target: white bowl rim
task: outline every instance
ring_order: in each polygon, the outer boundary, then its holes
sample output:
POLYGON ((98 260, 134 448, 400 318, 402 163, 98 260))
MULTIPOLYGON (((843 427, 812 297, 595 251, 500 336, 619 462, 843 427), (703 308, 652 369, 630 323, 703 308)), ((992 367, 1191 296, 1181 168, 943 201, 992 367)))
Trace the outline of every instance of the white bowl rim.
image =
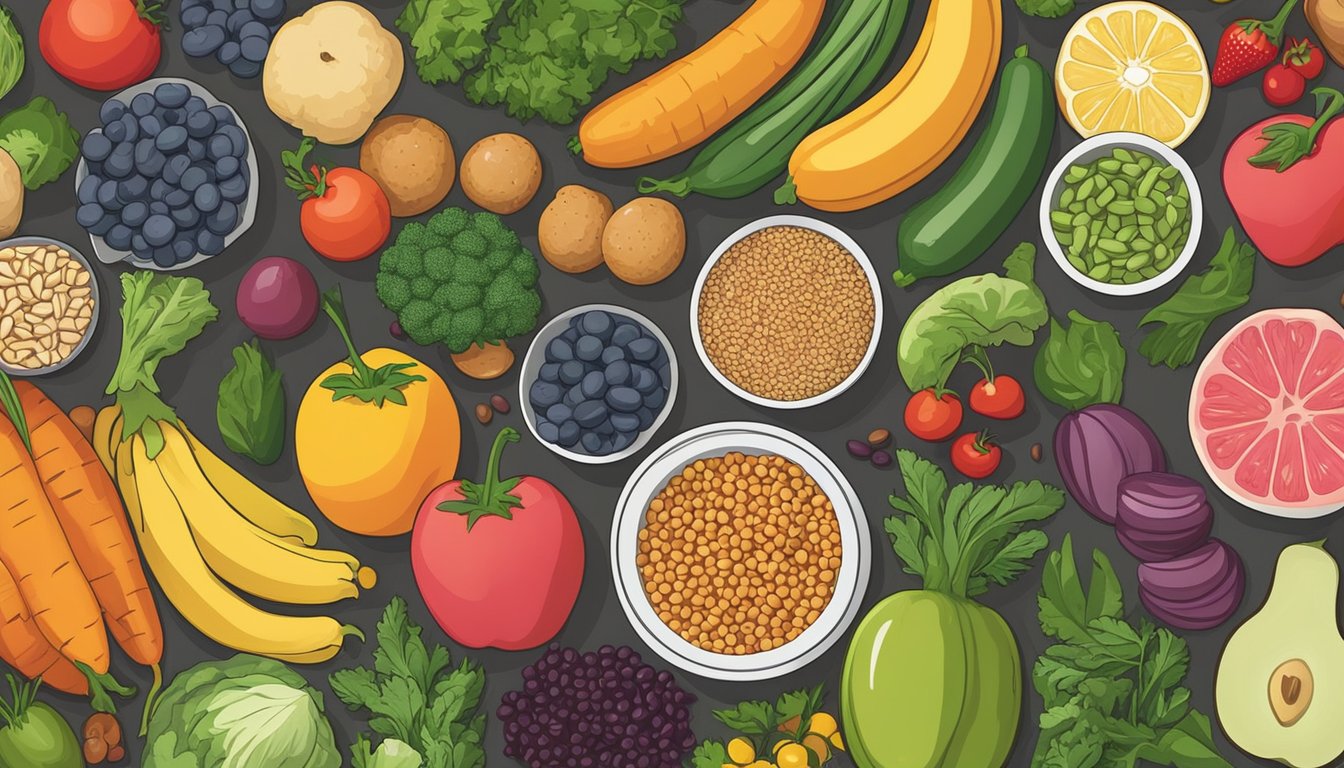
POLYGON ((97 327, 102 300, 98 277, 89 259, 81 252, 69 244, 55 238, 39 235, 23 235, 0 240, 0 248, 15 247, 30 245, 53 245, 67 250, 76 261, 80 263, 89 274, 93 307, 90 322, 81 339, 64 359, 44 367, 33 369, 23 369, 0 360, 0 369, 10 376, 27 377, 42 376, 56 372, 67 366, 81 354, 90 342, 97 327))
POLYGON ((530 344, 519 369, 519 403, 526 426, 535 439, 548 449, 566 459, 585 464, 607 464, 625 459, 643 449, 671 415, 679 388, 679 369, 675 351, 668 337, 655 323, 642 314, 626 307, 602 302, 577 306, 556 315, 539 330, 530 344), (567 324, 572 317, 591 311, 600 311, 624 316, 640 324, 661 343, 668 357, 670 379, 666 400, 662 409, 648 429, 642 431, 635 441, 620 451, 600 456, 572 451, 542 439, 535 427, 535 411, 531 404, 528 391, 531 385, 529 371, 534 358, 544 355, 543 346, 564 331, 552 332, 556 327, 567 324))
MULTIPOLYGON (((238 225, 224 238, 226 249, 250 229, 255 219, 259 189, 258 169, 255 146, 240 113, 230 104, 218 98, 202 84, 189 79, 174 77, 159 77, 143 81, 108 96, 104 101, 118 99, 127 102, 136 95, 151 92, 160 84, 179 84, 187 86, 193 95, 200 97, 210 106, 223 106, 229 110, 248 142, 248 156, 245 161, 249 172, 248 198, 245 205, 240 208, 238 225)), ((130 252, 117 250, 108 245, 104 238, 85 231, 89 237, 96 259, 105 264, 125 262, 135 268, 169 272, 186 269, 214 257, 198 252, 189 260, 163 268, 151 260, 141 261, 130 252)), ((75 193, 88 174, 88 166, 81 153, 75 176, 75 193)), ((100 125, 88 131, 85 136, 103 132, 100 125)))
POLYGON ((612 523, 611 558, 616 594, 635 633, 663 660, 683 670, 706 678, 734 681, 751 681, 775 678, 802 669, 830 649, 847 632, 858 613, 867 589, 871 566, 871 536, 861 502, 841 470, 811 442, 783 428, 756 422, 717 422, 693 428, 674 437, 646 458, 630 477, 622 491, 612 523), (638 532, 642 528, 648 501, 665 487, 667 479, 685 467, 682 455, 722 455, 735 450, 750 454, 774 453, 802 465, 832 501, 840 530, 844 555, 831 598, 818 620, 792 641, 769 651, 739 656, 719 654, 697 648, 661 622, 644 594, 642 577, 634 561, 638 532))
POLYGON ((1199 183, 1191 167, 1177 151, 1164 143, 1144 134, 1119 131, 1097 134, 1084 140, 1065 153, 1048 175, 1041 198, 1039 217, 1042 238, 1046 248, 1064 273, 1075 282, 1096 292, 1116 296, 1135 296, 1153 291, 1171 282, 1188 267, 1198 247, 1202 232, 1203 218, 1203 202, 1199 183), (1191 223, 1190 231, 1182 250, 1170 266, 1155 277, 1131 284, 1113 284, 1096 280, 1078 271, 1070 262, 1055 237, 1050 219, 1062 178, 1069 167, 1086 154, 1117 147, 1137 148, 1157 156, 1180 172, 1190 193, 1191 223))
POLYGON ((871 262, 862 248, 850 235, 832 224, 811 217, 789 214, 764 217, 742 226, 722 241, 711 254, 702 267, 693 288, 690 307, 690 325, 693 344, 703 366, 717 382, 738 397, 754 404, 777 409, 803 409, 824 403, 838 396, 853 386, 866 371, 875 356, 883 328, 883 301, 880 282, 871 262), (836 241, 855 259, 865 274, 872 292, 874 304, 874 322, 867 349, 855 369, 842 381, 831 389, 810 397, 794 401, 784 401, 765 398, 743 389, 727 378, 713 363, 703 345, 698 320, 700 297, 709 273, 728 249, 749 235, 774 226, 793 226, 813 230, 836 241))

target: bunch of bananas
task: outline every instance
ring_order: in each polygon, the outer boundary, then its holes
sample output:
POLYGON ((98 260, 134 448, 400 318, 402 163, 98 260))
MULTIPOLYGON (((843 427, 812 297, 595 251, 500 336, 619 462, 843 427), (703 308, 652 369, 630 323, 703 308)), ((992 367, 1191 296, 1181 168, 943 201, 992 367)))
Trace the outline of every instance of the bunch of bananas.
POLYGON ((167 598, 190 623, 214 641, 233 649, 292 663, 317 663, 334 657, 348 635, 362 636, 359 630, 329 617, 279 615, 256 608, 228 585, 265 600, 290 604, 324 604, 358 596, 359 590, 373 587, 376 574, 348 553, 314 548, 318 532, 309 519, 269 495, 216 456, 191 433, 183 421, 158 420, 165 447, 151 460, 141 433, 123 440, 121 409, 114 405, 102 409, 95 420, 93 442, 98 456, 119 487, 144 557, 167 598))

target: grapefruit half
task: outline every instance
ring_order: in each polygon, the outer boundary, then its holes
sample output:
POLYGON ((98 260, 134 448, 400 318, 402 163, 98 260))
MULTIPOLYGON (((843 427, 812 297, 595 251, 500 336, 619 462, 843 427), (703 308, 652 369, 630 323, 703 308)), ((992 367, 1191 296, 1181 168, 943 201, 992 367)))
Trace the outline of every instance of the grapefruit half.
POLYGON ((1193 445, 1208 474, 1224 493, 1246 506, 1268 514, 1291 518, 1311 518, 1329 514, 1344 506, 1344 328, 1330 316, 1315 309, 1275 309, 1258 312, 1236 325, 1215 345, 1199 367, 1190 398, 1189 422, 1193 445))

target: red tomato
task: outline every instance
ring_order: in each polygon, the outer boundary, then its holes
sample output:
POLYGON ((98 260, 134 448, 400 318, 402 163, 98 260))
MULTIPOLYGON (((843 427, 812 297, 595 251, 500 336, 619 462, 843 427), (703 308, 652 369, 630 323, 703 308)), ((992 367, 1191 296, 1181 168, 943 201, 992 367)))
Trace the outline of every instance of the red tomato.
POLYGON ((383 190, 371 176, 357 169, 342 167, 329 170, 317 164, 306 165, 306 158, 316 144, 313 139, 305 138, 297 152, 283 152, 282 162, 287 174, 285 182, 303 201, 300 216, 301 231, 312 248, 328 259, 344 262, 360 260, 373 254, 386 242, 391 230, 390 204, 383 190))
POLYGON ((1262 90, 1265 100, 1271 105, 1281 107, 1295 103, 1305 94, 1306 82, 1301 74, 1286 64, 1278 63, 1266 70, 1262 83, 1262 90))
POLYGON ((1319 47, 1308 39, 1294 40, 1290 38, 1283 57, 1283 63, 1308 80, 1314 79, 1322 73, 1325 63, 1325 58, 1319 47))
POLYGON ((1025 395, 1022 387, 1016 379, 1007 375, 999 375, 991 379, 981 379, 970 392, 969 404, 972 411, 991 418, 1007 420, 1017 418, 1025 411, 1025 395))
POLYGON ((39 31, 39 47, 44 60, 59 74, 79 86, 100 91, 119 90, 147 79, 158 65, 161 55, 161 47, 159 5, 146 5, 146 0, 51 0, 41 20, 39 31))
POLYGON ((1002 458, 1002 450, 986 432, 963 434, 954 441, 951 448, 951 457, 954 468, 966 476, 975 479, 982 479, 991 475, 998 469, 1002 458))
POLYGON ((485 481, 479 484, 447 483, 434 490, 421 505, 412 534, 411 559, 417 587, 436 622, 455 641, 470 648, 529 649, 545 644, 559 632, 570 614, 581 585, 585 560, 583 536, 573 507, 553 485, 533 475, 502 479, 497 472, 504 445, 520 440, 518 431, 507 427, 498 434, 490 453, 485 481))
POLYGON ((940 396, 932 387, 915 393, 907 403, 904 414, 904 422, 907 429, 914 436, 927 441, 942 441, 951 436, 961 424, 963 413, 962 403, 954 393, 945 391, 940 396))

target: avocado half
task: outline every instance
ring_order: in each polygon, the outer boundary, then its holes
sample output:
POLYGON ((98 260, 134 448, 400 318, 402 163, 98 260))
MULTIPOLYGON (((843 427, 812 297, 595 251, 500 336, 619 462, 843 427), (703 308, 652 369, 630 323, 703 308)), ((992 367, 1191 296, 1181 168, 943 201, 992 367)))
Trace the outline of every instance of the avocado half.
POLYGON ((1344 752, 1344 644, 1336 618, 1340 574, 1338 565, 1320 543, 1289 545, 1279 556, 1273 581, 1264 605, 1230 636, 1219 662, 1215 687, 1217 717, 1230 740, 1247 753, 1298 768, 1319 768, 1332 762, 1344 752))

